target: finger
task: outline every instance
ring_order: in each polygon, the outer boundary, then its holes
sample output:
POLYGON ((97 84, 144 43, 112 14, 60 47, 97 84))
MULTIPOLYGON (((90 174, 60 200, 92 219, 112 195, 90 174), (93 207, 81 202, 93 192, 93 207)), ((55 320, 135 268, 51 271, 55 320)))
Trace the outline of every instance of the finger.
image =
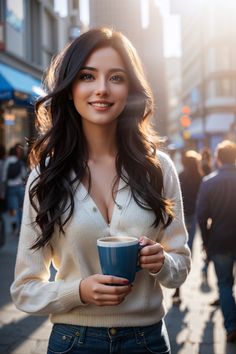
POLYGON ((163 264, 164 262, 164 256, 163 256, 156 254, 157 255, 145 256, 141 256, 140 259, 140 263, 141 265, 148 264, 159 263, 159 262, 163 264))
POLYGON ((97 275, 97 281, 101 283, 102 284, 106 284, 123 285, 127 285, 129 284, 129 280, 125 278, 118 277, 109 275, 97 275))
POLYGON ((119 304, 124 301, 124 300, 128 294, 124 295, 115 295, 102 294, 95 296, 94 297, 95 304, 102 306, 109 305, 115 305, 119 304))
POLYGON ((145 236, 141 236, 139 239, 139 244, 142 246, 151 245, 156 243, 156 242, 150 239, 145 236))
POLYGON ((128 294, 131 290, 132 289, 132 285, 131 284, 122 286, 114 286, 103 284, 105 285, 101 285, 97 291, 98 292, 102 294, 117 295, 124 295, 128 294))
POLYGON ((163 248, 159 243, 155 243, 155 244, 148 246, 143 247, 140 251, 140 254, 141 256, 146 255, 151 255, 158 254, 162 252, 163 252, 163 248))

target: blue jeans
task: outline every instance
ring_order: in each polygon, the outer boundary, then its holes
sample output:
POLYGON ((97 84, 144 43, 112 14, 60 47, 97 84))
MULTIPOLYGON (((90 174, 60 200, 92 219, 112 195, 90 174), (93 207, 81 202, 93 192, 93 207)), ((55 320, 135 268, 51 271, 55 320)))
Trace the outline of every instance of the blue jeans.
POLYGON ((192 250, 194 238, 196 231, 197 221, 197 217, 196 213, 189 215, 185 215, 185 222, 188 233, 188 245, 192 253, 192 250))
POLYGON ((22 216, 22 210, 24 198, 24 189, 23 185, 18 185, 14 186, 7 186, 6 197, 7 195, 7 209, 10 210, 15 210, 16 212, 16 214, 17 226, 20 227, 22 216))
POLYGON ((47 354, 74 354, 78 353, 83 354, 90 354, 94 353, 99 354, 145 354, 150 353, 167 354, 171 354, 169 340, 165 325, 163 321, 161 321, 154 325, 142 327, 120 327, 116 328, 92 327, 85 327, 73 325, 59 324, 54 324, 49 340, 48 349, 47 354))
POLYGON ((236 304, 233 295, 234 277, 233 272, 234 264, 236 260, 236 253, 234 254, 219 254, 210 256, 212 261, 213 261, 217 278, 219 293, 220 300, 220 304, 224 319, 224 325, 227 332, 228 333, 236 330, 236 304))

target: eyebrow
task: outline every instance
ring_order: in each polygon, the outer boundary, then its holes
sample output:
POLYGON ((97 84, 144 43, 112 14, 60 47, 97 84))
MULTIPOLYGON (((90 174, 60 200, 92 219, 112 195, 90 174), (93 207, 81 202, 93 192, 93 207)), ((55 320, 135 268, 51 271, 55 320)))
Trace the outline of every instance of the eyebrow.
MULTIPOLYGON (((113 68, 108 71, 112 73, 115 72, 122 72, 126 74, 127 74, 126 70, 125 70, 121 68, 113 68)), ((99 70, 93 67, 85 66, 81 68, 80 71, 85 70, 93 71, 97 71, 99 70)))

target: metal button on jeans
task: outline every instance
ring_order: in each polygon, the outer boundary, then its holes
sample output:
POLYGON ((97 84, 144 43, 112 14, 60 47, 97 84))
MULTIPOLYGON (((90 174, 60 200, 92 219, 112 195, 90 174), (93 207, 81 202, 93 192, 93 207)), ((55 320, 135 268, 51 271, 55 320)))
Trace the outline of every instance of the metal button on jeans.
POLYGON ((110 335, 116 335, 117 333, 117 329, 115 328, 110 328, 109 331, 110 335))

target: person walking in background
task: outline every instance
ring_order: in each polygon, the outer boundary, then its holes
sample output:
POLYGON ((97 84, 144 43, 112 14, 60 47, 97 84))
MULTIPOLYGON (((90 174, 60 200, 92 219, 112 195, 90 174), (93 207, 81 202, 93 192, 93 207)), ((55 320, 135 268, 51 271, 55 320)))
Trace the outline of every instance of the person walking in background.
POLYGON ((212 172, 212 156, 210 148, 206 147, 205 147, 201 150, 200 155, 201 153, 201 167, 203 175, 205 176, 212 172))
POLYGON ((200 164, 201 162, 201 155, 193 150, 189 150, 183 153, 182 160, 183 170, 180 172, 179 177, 180 183, 183 199, 184 211, 185 221, 189 237, 187 242, 192 252, 194 238, 196 231, 197 220, 196 211, 196 207, 197 197, 199 189, 202 179, 202 173, 200 164))
POLYGON ((27 154, 25 154, 24 147, 21 143, 16 143, 15 145, 16 151, 16 155, 18 158, 18 160, 20 160, 22 164, 22 166, 24 170, 24 174, 28 175, 26 174, 28 173, 27 160, 27 154))
MULTIPOLYGON (((202 174, 200 165, 201 161, 201 155, 193 150, 183 151, 182 158, 182 163, 183 169, 179 175, 180 185, 182 193, 183 198, 184 212, 186 226, 188 233, 188 244, 191 251, 192 251, 194 238, 196 231, 197 222, 196 207, 197 197, 202 178, 202 174)), ((180 290, 178 287, 172 297, 174 304, 180 304, 181 300, 180 295, 180 290)))
MULTIPOLYGON (((203 174, 204 177, 212 172, 212 155, 211 151, 209 147, 205 146, 201 151, 201 167, 203 174)), ((207 284, 208 282, 208 274, 209 260, 207 257, 206 251, 203 249, 204 254, 202 272, 202 276, 203 284, 207 284)), ((219 301, 218 299, 211 303, 212 306, 219 306, 219 301)))
POLYGON ((9 151, 9 155, 6 159, 3 169, 3 174, 2 178, 4 183, 6 186, 6 196, 7 210, 10 217, 14 217, 15 221, 12 224, 12 231, 18 236, 20 227, 22 215, 22 210, 24 195, 24 180, 27 173, 26 168, 19 155, 19 145, 17 144, 11 147, 9 151))
POLYGON ((46 76, 45 89, 48 94, 36 103, 37 126, 42 130, 29 155, 33 169, 27 183, 14 281, 11 287, 12 298, 17 307, 23 311, 37 315, 50 315, 53 326, 48 345, 48 354, 57 352, 76 353, 138 353, 157 352, 170 353, 170 346, 164 322, 162 286, 175 288, 184 282, 190 269, 190 253, 187 243, 187 233, 184 223, 182 201, 177 174, 173 163, 167 155, 159 150, 158 138, 151 130, 149 121, 153 114, 153 98, 135 48, 125 36, 108 28, 90 30, 74 40, 53 61, 46 76), (127 279, 101 274, 96 242, 99 237, 129 235, 137 238, 142 246, 139 257, 141 270, 137 275, 133 285, 127 279), (55 280, 51 282, 49 268, 52 261, 57 271, 55 280))
POLYGON ((6 152, 5 148, 1 143, 0 145, 0 247, 2 247, 4 245, 5 241, 5 226, 3 214, 5 210, 6 206, 6 192, 5 183, 3 180, 3 169, 5 161, 5 156, 6 152))
POLYGON ((224 319, 224 325, 226 330, 228 342, 236 341, 236 304, 233 296, 234 276, 233 272, 236 259, 236 219, 235 215, 236 197, 236 168, 235 164, 236 156, 236 145, 230 141, 226 140, 217 145, 216 152, 216 161, 218 166, 217 170, 204 178, 200 187, 199 196, 197 207, 197 214, 204 245, 209 259, 213 261, 218 284, 220 304, 224 319))

